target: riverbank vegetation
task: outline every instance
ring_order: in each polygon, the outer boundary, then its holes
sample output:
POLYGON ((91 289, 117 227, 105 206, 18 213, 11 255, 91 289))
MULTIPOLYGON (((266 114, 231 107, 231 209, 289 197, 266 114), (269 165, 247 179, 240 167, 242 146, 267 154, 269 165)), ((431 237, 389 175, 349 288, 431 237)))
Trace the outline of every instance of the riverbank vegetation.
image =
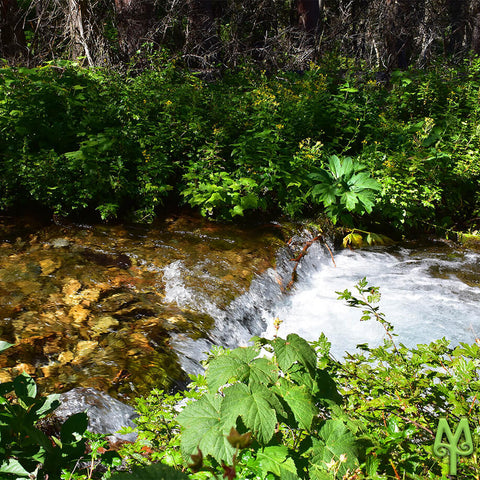
POLYGON ((453 68, 438 64, 424 70, 393 71, 387 80, 343 57, 332 56, 300 73, 282 72, 267 73, 247 67, 224 73, 219 79, 209 81, 176 65, 166 54, 156 54, 150 59, 154 68, 123 74, 105 69, 86 69, 70 62, 52 62, 37 68, 17 68, 4 65, 0 70, 0 204, 2 211, 33 203, 60 215, 83 215, 94 212, 105 220, 127 215, 141 221, 149 221, 167 205, 187 204, 212 219, 231 220, 262 212, 266 215, 314 216, 323 213, 342 224, 391 224, 395 229, 430 228, 431 224, 447 229, 477 229, 480 200, 478 194, 479 168, 478 93, 480 86, 480 59, 472 56, 453 68))
MULTIPOLYGON (((356 285, 356 292, 337 292, 349 305, 362 311, 362 321, 378 321, 386 333, 383 345, 373 348, 363 345, 358 352, 337 361, 330 354, 330 344, 323 334, 316 342, 308 342, 295 334, 271 339, 255 338, 252 346, 230 350, 218 348, 210 354, 204 375, 193 376, 188 391, 172 395, 156 389, 146 398, 137 400, 137 442, 125 444, 118 453, 106 450, 102 439, 85 433, 86 414, 78 414, 66 421, 59 434, 48 437, 37 425, 37 421, 56 408, 56 395, 39 398, 32 378, 24 374, 2 388, 0 471, 3 478, 57 478, 83 480, 90 478, 158 478, 203 480, 216 478, 316 480, 352 479, 447 478, 450 466, 447 451, 454 452, 460 439, 442 438, 451 446, 433 453, 439 417, 447 418, 453 431, 460 418, 467 417, 470 422, 464 440, 474 451, 458 446, 458 478, 478 478, 477 460, 479 407, 477 397, 479 382, 477 366, 480 356, 480 347, 476 344, 451 347, 446 339, 410 348, 396 342, 393 327, 379 310, 380 291, 363 280, 356 285), (113 473, 114 466, 120 466, 122 457, 127 473, 113 473), (15 391, 17 403, 7 394, 11 390, 15 391)), ((281 330, 281 321, 275 323, 277 333, 281 330)))

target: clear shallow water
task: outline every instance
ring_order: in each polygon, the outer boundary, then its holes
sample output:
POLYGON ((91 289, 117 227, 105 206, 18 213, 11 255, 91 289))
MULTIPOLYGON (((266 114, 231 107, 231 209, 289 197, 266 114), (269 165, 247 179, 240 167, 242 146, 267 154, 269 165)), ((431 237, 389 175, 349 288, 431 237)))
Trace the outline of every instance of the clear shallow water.
POLYGON ((273 319, 278 316, 283 322, 278 333, 282 336, 295 332, 309 340, 316 340, 323 331, 332 343, 332 352, 337 358, 355 350, 357 344, 368 343, 372 346, 380 344, 384 336, 384 329, 374 321, 360 322, 361 310, 349 307, 339 299, 336 292, 348 289, 355 293, 354 285, 365 276, 371 285, 379 286, 382 294, 380 309, 394 326, 398 341, 410 346, 446 337, 456 344, 461 341, 472 343, 480 333, 480 254, 460 250, 446 244, 439 243, 426 245, 413 244, 409 246, 376 248, 352 251, 344 250, 335 253, 335 267, 327 250, 321 244, 313 244, 299 265, 297 282, 288 294, 282 293, 278 280, 281 276, 284 285, 288 282, 293 264, 289 260, 291 252, 284 251, 279 257, 276 271, 270 269, 253 281, 249 291, 234 300, 226 310, 220 310, 206 298, 197 298, 193 292, 186 292, 181 285, 181 269, 177 269, 174 282, 167 282, 166 295, 179 299, 182 306, 195 304, 204 309, 215 319, 215 326, 208 339, 196 342, 178 343, 177 347, 182 353, 183 365, 186 370, 196 371, 195 362, 214 343, 234 347, 247 344, 252 335, 274 336, 273 319))

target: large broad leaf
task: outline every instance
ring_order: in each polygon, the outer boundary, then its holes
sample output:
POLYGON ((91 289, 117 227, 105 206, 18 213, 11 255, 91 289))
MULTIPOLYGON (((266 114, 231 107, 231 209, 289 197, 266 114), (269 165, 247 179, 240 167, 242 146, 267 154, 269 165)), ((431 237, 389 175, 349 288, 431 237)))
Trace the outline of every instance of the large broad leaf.
POLYGON ((365 209, 367 213, 370 213, 375 203, 374 202, 375 197, 374 193, 370 190, 364 190, 358 193, 358 200, 361 202, 365 209))
POLYGON ((332 174, 336 179, 340 178, 343 174, 344 173, 340 159, 335 155, 331 155, 329 159, 329 167, 332 174))
POLYGON ((358 202, 359 201, 357 193, 356 193, 352 191, 346 191, 341 197, 341 202, 344 204, 348 211, 352 211, 355 209, 358 202))
POLYGON ((355 169, 355 167, 353 161, 351 157, 346 157, 341 160, 341 174, 343 177, 348 178, 354 173, 355 169))
POLYGON ((313 187, 312 191, 312 195, 318 198, 318 201, 322 202, 326 208, 327 207, 335 203, 340 192, 334 184, 318 184, 313 187))
POLYGON ((275 446, 267 447, 257 453, 257 458, 264 476, 266 476, 269 471, 284 480, 294 480, 298 479, 297 470, 293 459, 288 457, 288 450, 286 446, 282 445, 280 446, 275 446))
POLYGON ((313 439, 311 466, 309 471, 311 479, 324 478, 319 472, 326 472, 327 466, 333 462, 338 462, 338 472, 340 479, 346 473, 347 469, 354 470, 358 467, 356 440, 354 436, 341 420, 327 420, 323 426, 319 433, 318 438, 313 439))
POLYGON ((310 372, 314 372, 316 365, 316 354, 312 346, 305 340, 296 334, 289 334, 286 339, 276 338, 273 343, 274 349, 278 364, 283 371, 287 371, 293 364, 298 363, 306 367, 310 372))
POLYGON ((260 384, 251 389, 244 384, 236 384, 224 390, 225 396, 222 407, 222 416, 226 417, 241 416, 244 424, 247 429, 253 432, 260 444, 267 444, 273 436, 277 419, 275 408, 282 409, 281 405, 277 397, 268 389, 260 384))
POLYGON ((311 394, 307 390, 305 386, 301 386, 293 385, 282 378, 279 383, 278 390, 279 393, 285 402, 287 403, 300 427, 309 430, 311 426, 314 417, 318 411, 314 404, 311 394))
POLYGON ((354 186, 356 190, 361 189, 369 189, 378 191, 382 189, 381 185, 374 179, 370 177, 368 173, 364 172, 360 172, 350 177, 347 183, 351 186, 354 186))
POLYGON ((258 348, 252 347, 246 348, 237 348, 229 354, 221 355, 210 362, 206 376, 208 385, 211 390, 216 391, 221 386, 234 381, 238 381, 245 382, 249 384, 260 383, 267 385, 276 381, 278 375, 276 366, 269 360, 265 358, 256 358, 259 352, 258 348))
POLYGON ((232 381, 242 381, 248 377, 249 373, 249 364, 258 354, 259 350, 254 347, 248 347, 244 348, 238 348, 228 353, 223 354, 210 361, 206 374, 207 383, 210 390, 216 391, 221 386, 232 381))
POLYGON ((198 400, 187 405, 177 417, 177 421, 183 428, 181 439, 181 450, 185 458, 189 459, 190 455, 196 453, 199 448, 205 456, 210 455, 219 461, 224 461, 228 463, 232 461, 234 450, 226 438, 231 428, 235 425, 238 412, 234 414, 230 412, 225 413, 221 411, 223 399, 220 395, 207 394, 203 396, 198 400))

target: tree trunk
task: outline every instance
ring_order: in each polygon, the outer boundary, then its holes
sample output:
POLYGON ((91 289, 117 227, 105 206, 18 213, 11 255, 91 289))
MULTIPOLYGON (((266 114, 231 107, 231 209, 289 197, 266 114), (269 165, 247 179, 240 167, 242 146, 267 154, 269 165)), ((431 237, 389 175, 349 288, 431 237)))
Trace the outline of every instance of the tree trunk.
POLYGON ((477 5, 473 11, 472 20, 472 36, 471 47, 473 52, 480 55, 480 5, 477 5))
POLYGON ((410 0, 386 0, 387 9, 386 22, 383 27, 387 58, 386 65, 388 69, 395 68, 406 69, 410 63, 413 46, 413 39, 418 27, 419 20, 421 15, 418 3, 410 0))
POLYGON ((447 51, 450 54, 456 54, 461 48, 463 43, 465 31, 465 0, 448 0, 448 11, 451 33, 448 40, 447 51))
POLYGON ((129 58, 136 52, 147 39, 147 35, 154 22, 154 15, 155 9, 153 0, 115 0, 117 28, 119 37, 120 50, 129 58))
POLYGON ((74 59, 84 55, 87 59, 89 66, 93 66, 94 64, 89 49, 84 29, 84 21, 86 8, 84 2, 81 0, 69 0, 68 9, 68 21, 67 21, 69 32, 71 55, 74 59))
POLYGON ((16 0, 0 0, 0 56, 8 59, 26 55, 27 54, 26 41, 22 23, 22 16, 19 10, 16 0))

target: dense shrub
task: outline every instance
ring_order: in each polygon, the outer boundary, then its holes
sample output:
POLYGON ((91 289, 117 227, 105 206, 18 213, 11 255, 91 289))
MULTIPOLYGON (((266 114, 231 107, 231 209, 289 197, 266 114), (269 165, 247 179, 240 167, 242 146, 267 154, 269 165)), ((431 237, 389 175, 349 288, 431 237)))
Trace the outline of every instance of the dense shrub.
POLYGON ((313 215, 325 210, 331 217, 354 222, 373 209, 370 221, 390 222, 397 228, 425 228, 426 222, 444 227, 476 227, 479 206, 478 190, 479 168, 478 94, 480 83, 480 61, 475 58, 455 70, 437 66, 429 70, 394 72, 389 83, 378 82, 373 73, 340 70, 341 64, 315 65, 303 73, 276 72, 275 76, 245 68, 209 82, 176 66, 174 62, 159 56, 157 67, 132 76, 99 69, 82 69, 70 63, 51 64, 35 69, 0 68, 0 205, 3 209, 34 201, 62 214, 97 210, 104 219, 128 213, 143 221, 151 220, 168 196, 200 210, 203 215, 226 220, 261 210, 270 214, 313 215), (352 194, 337 196, 334 209, 319 193, 318 180, 324 178, 334 154, 341 161, 351 157, 355 170, 373 177, 382 185, 370 206, 357 202, 354 209, 353 196, 358 193, 355 182, 336 191, 352 194))

